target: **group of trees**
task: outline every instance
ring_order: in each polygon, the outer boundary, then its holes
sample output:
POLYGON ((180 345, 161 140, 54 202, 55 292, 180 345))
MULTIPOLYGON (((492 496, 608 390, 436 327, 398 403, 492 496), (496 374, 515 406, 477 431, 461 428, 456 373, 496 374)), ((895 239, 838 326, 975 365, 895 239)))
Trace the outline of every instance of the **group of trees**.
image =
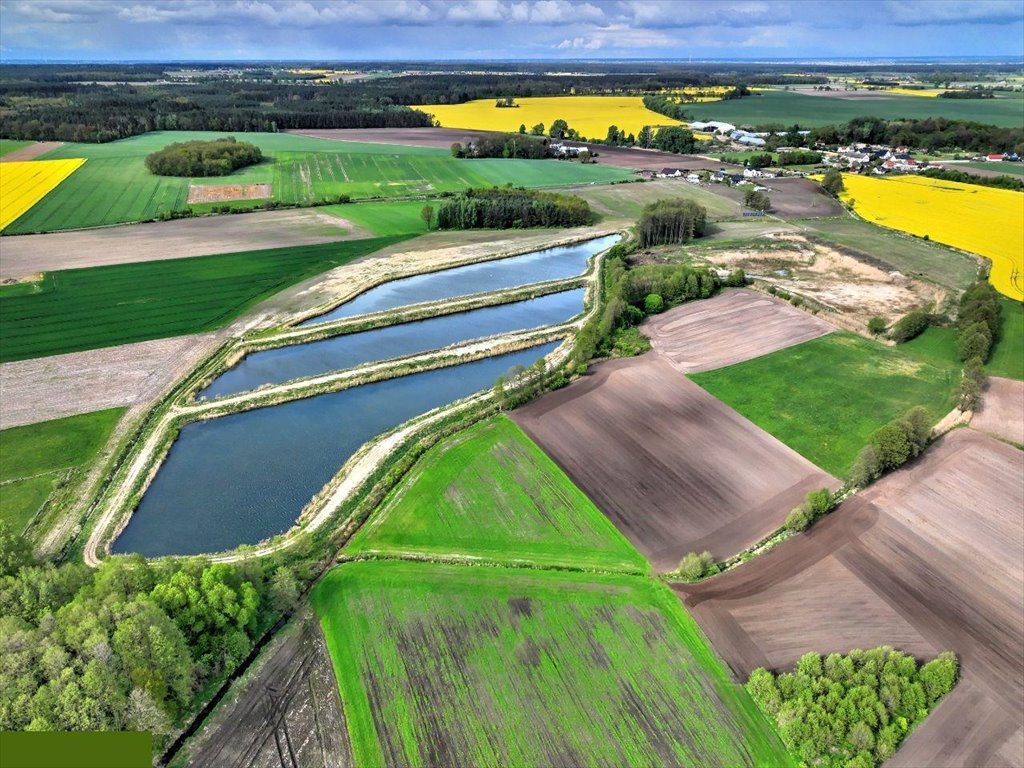
POLYGON ((987 280, 980 280, 971 285, 961 297, 956 324, 958 353, 964 365, 960 394, 960 407, 964 410, 972 410, 977 406, 984 380, 983 366, 990 356, 992 347, 997 340, 1001 329, 1001 305, 998 293, 987 280))
POLYGON ((145 157, 145 165, 153 174, 165 176, 198 177, 227 175, 240 168, 258 163, 262 160, 263 155, 259 147, 249 142, 240 142, 230 136, 225 138, 209 141, 199 140, 171 144, 145 157))
POLYGON ((464 145, 458 142, 451 144, 451 152, 454 157, 463 158, 504 158, 543 159, 549 156, 548 141, 526 138, 520 133, 506 133, 494 135, 483 135, 464 145))
POLYGON ((822 182, 822 188, 829 194, 836 197, 845 189, 842 173, 837 168, 830 168, 825 172, 822 182))
POLYGON ((696 237, 700 237, 705 234, 707 223, 706 209, 692 201, 681 199, 667 199, 656 201, 645 206, 637 224, 637 231, 640 247, 644 248, 656 245, 675 243, 685 243, 696 237))
POLYGON ((902 741, 955 685, 958 675, 958 660, 948 651, 920 667, 912 656, 885 646, 866 651, 854 650, 846 656, 834 653, 823 658, 817 653, 804 654, 792 672, 775 674, 763 668, 754 669, 745 687, 764 713, 777 723, 782 739, 802 764, 824 768, 874 768, 893 756, 902 741))
POLYGON ((898 344, 907 342, 923 333, 932 323, 933 317, 931 313, 924 309, 915 309, 905 314, 896 321, 889 332, 889 338, 898 344))
POLYGON ((212 564, 196 559, 150 563, 140 556, 111 558, 94 570, 80 564, 40 564, 33 562, 26 545, 0 522, 0 655, 0 730, 139 730, 153 732, 157 745, 171 730, 173 723, 192 708, 198 690, 232 671, 249 653, 257 636, 298 597, 300 589, 295 575, 284 567, 267 574, 260 563, 212 564))
POLYGON ((502 229, 532 227, 569 227, 585 225, 593 221, 593 215, 588 203, 578 196, 508 187, 494 188, 473 188, 441 201, 437 214, 438 229, 464 229, 487 228, 502 229))
POLYGON ((818 490, 807 492, 804 501, 790 512, 785 521, 785 526, 788 530, 796 532, 805 530, 817 519, 831 511, 835 507, 836 499, 826 487, 818 490))
POLYGON ((865 487, 885 473, 901 466, 909 460, 918 456, 930 442, 932 428, 932 420, 925 407, 917 406, 908 411, 905 415, 889 422, 874 433, 869 442, 859 453, 850 471, 849 480, 852 485, 858 487, 865 487))
POLYGON ((938 98, 953 99, 995 99, 995 93, 993 89, 985 88, 968 88, 970 89, 947 90, 938 94, 938 98))
POLYGON ((935 152, 949 148, 978 152, 1024 152, 1024 128, 1010 127, 1000 127, 968 121, 939 118, 888 120, 872 117, 854 118, 846 124, 819 127, 812 130, 808 139, 811 144, 820 143, 829 146, 859 142, 892 146, 903 146, 935 152))
POLYGON ((767 193, 763 191, 754 189, 753 187, 748 187, 745 192, 744 197, 744 206, 752 210, 765 212, 771 209, 771 199, 767 193))
POLYGON ((688 154, 693 152, 696 146, 696 140, 689 129, 676 126, 661 127, 654 135, 650 145, 654 148, 661 151, 679 154, 688 154))

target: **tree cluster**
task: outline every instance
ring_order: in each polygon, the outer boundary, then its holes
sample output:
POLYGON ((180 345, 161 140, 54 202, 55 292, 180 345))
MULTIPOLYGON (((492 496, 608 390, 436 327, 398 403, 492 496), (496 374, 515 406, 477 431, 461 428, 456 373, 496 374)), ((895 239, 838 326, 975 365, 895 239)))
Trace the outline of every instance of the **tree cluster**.
POLYGON ((767 193, 750 187, 746 191, 744 197, 744 206, 752 210, 765 212, 771 209, 771 199, 767 193))
POLYGON ((961 89, 944 91, 938 94, 938 98, 953 99, 995 99, 995 94, 992 89, 980 88, 973 88, 969 89, 961 89))
POLYGON ((785 152, 779 153, 776 165, 780 166, 795 165, 812 165, 820 163, 822 159, 821 153, 813 150, 805 150, 795 149, 785 152))
POLYGON ((939 118, 889 120, 871 117, 854 118, 844 125, 825 126, 812 129, 809 141, 831 146, 859 142, 892 146, 903 146, 935 152, 948 148, 959 149, 975 152, 1015 151, 1019 154, 1024 151, 1024 128, 991 126, 975 122, 939 118))
POLYGON ((277 612, 291 605, 300 591, 293 572, 282 567, 268 576, 260 564, 213 564, 197 559, 150 563, 140 556, 111 558, 94 570, 79 564, 37 564, 32 562, 23 541, 12 535, 9 526, 0 523, 0 652, 5 660, 0 670, 0 730, 67 730, 72 731, 139 730, 152 732, 158 745, 170 731, 173 723, 191 708, 198 690, 229 673, 248 655, 257 636, 268 627, 277 612))
POLYGON ((822 182, 823 189, 829 194, 836 197, 845 189, 842 173, 837 168, 830 168, 824 175, 822 182))
POLYGON ((250 142, 240 142, 231 136, 211 141, 198 140, 171 144, 145 157, 145 165, 152 174, 164 176, 193 177, 221 176, 227 175, 240 168, 259 163, 263 157, 261 149, 250 142))
POLYGON ((805 654, 792 672, 775 674, 763 668, 754 669, 745 687, 764 713, 777 723, 782 739, 802 764, 824 768, 873 768, 892 757, 903 740, 955 685, 958 675, 958 661, 954 654, 946 652, 920 667, 913 657, 885 646, 866 651, 854 650, 847 655, 830 654, 824 658, 816 653, 805 654))
POLYGON ((692 201, 681 199, 665 199, 653 202, 644 207, 637 225, 637 230, 640 247, 644 248, 663 244, 686 243, 696 237, 705 235, 707 220, 706 209, 692 201))
POLYGON ((836 499, 826 487, 818 490, 807 493, 803 502, 791 511, 785 520, 785 527, 791 531, 796 532, 805 530, 817 519, 829 512, 835 507, 836 499))
POLYGON ((686 581, 696 581, 720 572, 720 565, 714 559, 710 552, 705 550, 701 552, 688 552, 681 560, 675 574, 686 581))
POLYGON ((918 456, 930 442, 932 428, 932 420, 925 407, 917 406, 908 411, 904 416, 891 421, 873 434, 868 444, 859 453, 851 469, 849 476, 850 483, 857 487, 865 487, 885 473, 901 466, 909 460, 918 456))
POLYGON ((923 333, 930 325, 932 321, 932 314, 925 310, 920 309, 910 311, 898 319, 893 325, 889 335, 892 340, 898 344, 907 342, 923 333))
POLYGON ((689 154, 693 152, 696 146, 696 141, 692 132, 686 128, 675 126, 661 127, 653 137, 651 145, 661 151, 679 154, 689 154))
POLYGON ((442 201, 437 212, 438 229, 465 229, 488 228, 501 229, 535 227, 570 227, 588 224, 594 219, 588 203, 583 199, 573 195, 507 187, 496 188, 474 188, 442 201))
POLYGON ((998 293, 987 280, 979 280, 970 286, 961 297, 956 324, 958 353, 964 364, 959 403, 961 410, 972 410, 977 406, 985 378, 983 365, 987 361, 1001 329, 1001 305, 998 293))
POLYGON ((454 143, 450 146, 453 157, 466 158, 502 158, 543 159, 549 157, 548 141, 526 138, 523 134, 515 133, 484 135, 467 144, 454 143))

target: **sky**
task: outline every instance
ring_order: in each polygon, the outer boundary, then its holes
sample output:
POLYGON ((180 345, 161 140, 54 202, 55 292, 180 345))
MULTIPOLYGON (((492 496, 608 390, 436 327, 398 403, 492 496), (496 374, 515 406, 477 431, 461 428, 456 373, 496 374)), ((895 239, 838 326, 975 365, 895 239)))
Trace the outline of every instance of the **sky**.
POLYGON ((617 0, 202 0, 0 0, 0 60, 176 61, 185 60, 376 60, 597 59, 706 59, 1024 56, 1024 0, 617 0))

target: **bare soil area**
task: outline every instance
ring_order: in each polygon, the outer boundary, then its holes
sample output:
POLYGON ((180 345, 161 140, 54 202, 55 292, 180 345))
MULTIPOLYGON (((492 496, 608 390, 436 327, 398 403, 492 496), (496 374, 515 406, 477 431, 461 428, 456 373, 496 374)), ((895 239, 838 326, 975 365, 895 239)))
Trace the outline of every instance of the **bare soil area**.
POLYGON ((788 668, 806 651, 837 652, 889 644, 924 658, 945 650, 957 652, 962 664, 961 682, 888 763, 892 766, 1024 766, 1021 747, 1024 724, 1024 452, 971 430, 960 429, 942 438, 917 461, 862 492, 812 529, 747 564, 702 583, 675 587, 722 657, 742 680, 756 667, 788 668))
POLYGON ((255 183, 250 184, 196 185, 190 185, 187 199, 187 203, 215 203, 242 200, 266 199, 272 197, 272 186, 268 183, 255 183))
POLYGON ((946 290, 936 285, 914 279, 869 262, 845 249, 812 241, 802 234, 776 231, 741 247, 726 247, 695 250, 693 257, 724 269, 743 268, 747 274, 787 292, 804 297, 829 310, 828 321, 854 332, 865 334, 868 320, 876 314, 891 323, 910 310, 930 305, 941 306, 946 298, 946 290))
MULTIPOLYGON (((783 177, 785 178, 754 180, 762 186, 767 187, 771 203, 769 214, 786 219, 819 218, 843 215, 843 208, 837 200, 824 193, 820 185, 808 179, 796 177, 783 177)), ((749 186, 728 187, 721 184, 711 184, 711 190, 741 203, 749 186)))
POLYGON ((748 290, 728 291, 705 301, 690 302, 650 318, 641 325, 641 330, 651 341, 652 347, 680 372, 689 373, 714 369, 745 361, 822 336, 834 330, 834 326, 779 299, 748 290))
POLYGON ((315 244, 371 236, 344 219, 310 209, 269 211, 227 216, 214 216, 55 233, 4 237, 0 251, 0 281, 21 280, 44 271, 167 259, 182 258, 240 251, 315 244))
POLYGON ((15 162, 33 160, 51 151, 63 146, 64 142, 54 141, 48 142, 37 142, 21 148, 0 157, 0 162, 15 162))
POLYGON ((807 491, 825 486, 837 487, 837 481, 684 377, 656 352, 649 352, 639 357, 602 363, 569 387, 547 395, 511 414, 515 420, 546 452, 660 571, 673 570, 686 552, 708 550, 719 559, 731 556, 777 529, 807 491))
POLYGON ((187 748, 190 753, 187 765, 199 768, 300 768, 350 768, 353 760, 332 665, 319 624, 311 615, 298 618, 299 626, 267 653, 261 667, 233 685, 229 702, 221 706, 187 748))
POLYGON ((978 430, 1024 446, 1024 381, 989 376, 983 395, 980 407, 975 410, 971 423, 971 427, 978 430))

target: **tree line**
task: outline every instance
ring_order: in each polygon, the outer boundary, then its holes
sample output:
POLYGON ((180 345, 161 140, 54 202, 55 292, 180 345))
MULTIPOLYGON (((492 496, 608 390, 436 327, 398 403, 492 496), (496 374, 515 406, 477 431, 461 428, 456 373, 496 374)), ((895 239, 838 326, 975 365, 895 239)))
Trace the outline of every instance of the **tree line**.
POLYGON ((956 656, 949 652, 941 653, 936 659, 919 666, 913 657, 887 646, 869 650, 852 650, 848 655, 808 653, 802 656, 793 671, 777 674, 762 667, 751 672, 746 688, 761 710, 776 723, 783 741, 802 764, 824 768, 874 768, 892 757, 903 740, 956 684, 959 668, 956 656))
POLYGON ((917 175, 943 180, 983 186, 987 186, 1015 191, 1024 191, 1024 180, 1007 175, 995 176, 996 177, 978 175, 957 170, 942 168, 927 168, 917 175))
POLYGON ((299 596, 299 581, 290 569, 249 561, 234 565, 212 564, 201 559, 148 561, 139 555, 106 559, 96 570, 79 563, 36 563, 26 543, 0 522, 0 648, 5 662, 0 667, 0 731, 71 731, 135 730, 151 732, 159 748, 176 723, 193 709, 200 691, 228 675, 251 651, 254 641, 299 596))
POLYGON ((437 211, 438 229, 466 229, 487 228, 502 229, 532 227, 570 227, 588 224, 594 219, 588 202, 574 195, 506 187, 496 188, 471 188, 454 196, 443 199, 437 211))
POLYGON ((223 176, 227 175, 240 168, 259 163, 263 157, 261 149, 250 142, 240 142, 230 136, 210 141, 198 140, 185 142, 173 143, 147 156, 144 161, 147 168, 153 174, 165 176, 190 177, 223 176))
POLYGON ((454 157, 461 158, 504 158, 543 159, 549 156, 548 140, 544 139, 530 138, 524 133, 509 133, 493 135, 483 135, 464 144, 456 142, 451 145, 451 152, 454 157))

